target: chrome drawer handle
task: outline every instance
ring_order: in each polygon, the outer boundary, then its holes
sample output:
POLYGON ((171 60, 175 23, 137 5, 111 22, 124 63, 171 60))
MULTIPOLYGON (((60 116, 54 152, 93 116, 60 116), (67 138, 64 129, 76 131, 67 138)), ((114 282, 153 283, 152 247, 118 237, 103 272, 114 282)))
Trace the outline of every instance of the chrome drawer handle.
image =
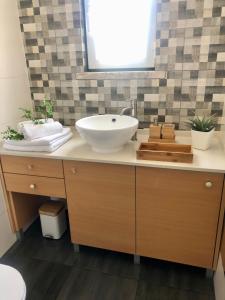
POLYGON ((31 189, 35 189, 36 187, 36 185, 34 184, 30 184, 30 186, 29 186, 31 189))
POLYGON ((211 188, 213 185, 214 184, 210 181, 206 181, 208 182, 205 182, 205 187, 207 188, 211 188))

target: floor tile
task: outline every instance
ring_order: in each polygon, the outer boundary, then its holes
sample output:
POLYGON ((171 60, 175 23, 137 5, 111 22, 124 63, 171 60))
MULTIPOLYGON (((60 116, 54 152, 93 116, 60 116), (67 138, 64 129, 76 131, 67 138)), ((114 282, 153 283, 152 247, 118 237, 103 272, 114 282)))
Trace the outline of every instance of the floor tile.
POLYGON ((190 266, 168 262, 158 260, 143 258, 141 261, 140 279, 148 281, 150 284, 155 285, 166 286, 178 289, 190 290, 195 292, 202 293, 211 293, 213 290, 213 280, 206 277, 205 273, 205 269, 190 266))
POLYGON ((210 296, 209 294, 205 293, 199 293, 188 290, 178 289, 170 287, 160 286, 151 285, 149 282, 140 280, 138 284, 137 292, 136 296, 136 300, 212 300, 214 299, 213 295, 210 296))
POLYGON ((75 253, 76 257, 76 266, 80 267, 79 268, 91 270, 101 270, 104 262, 105 256, 107 252, 106 250, 92 247, 80 246, 80 251, 79 253, 75 253))
POLYGON ((73 250, 73 245, 71 244, 69 232, 67 231, 60 240, 56 240, 43 238, 41 232, 40 222, 35 222, 35 225, 30 227, 32 228, 26 233, 24 238, 21 242, 17 243, 16 249, 7 254, 12 256, 15 252, 17 256, 28 257, 58 263, 62 263, 68 265, 74 265, 77 259, 77 258, 73 250))
POLYGON ((59 264, 43 261, 38 261, 32 260, 32 263, 30 264, 30 268, 35 267, 33 270, 28 268, 24 271, 21 272, 28 288, 27 296, 31 298, 31 296, 36 294, 38 295, 42 295, 43 297, 47 297, 47 295, 52 295, 52 299, 55 299, 68 278, 71 272, 71 267, 65 265, 59 264), (32 271, 35 274, 31 277, 30 275, 32 271))
POLYGON ((119 253, 111 251, 107 251, 104 260, 102 267, 102 272, 109 274, 127 278, 130 278, 139 279, 140 271, 140 265, 138 265, 134 264, 134 260, 133 255, 126 254, 122 253, 119 253))
POLYGON ((213 286, 213 280, 206 278, 204 269, 147 258, 141 258, 141 265, 134 265, 132 255, 84 246, 80 246, 80 252, 76 254, 73 250, 73 246, 70 241, 70 233, 67 231, 60 240, 52 240, 43 238, 41 232, 40 221, 36 221, 25 234, 23 240, 17 243, 0 259, 0 263, 7 264, 18 269, 21 273, 26 283, 27 289, 27 300, 68 300, 72 299, 81 300, 174 300, 215 300, 213 286))
POLYGON ((57 300, 65 299, 70 300, 74 299, 78 300, 82 299, 93 300, 123 300, 125 299, 134 300, 135 298, 137 286, 137 280, 125 278, 122 278, 102 273, 102 272, 90 270, 82 270, 78 268, 74 267, 67 281, 62 289, 59 294, 57 300))

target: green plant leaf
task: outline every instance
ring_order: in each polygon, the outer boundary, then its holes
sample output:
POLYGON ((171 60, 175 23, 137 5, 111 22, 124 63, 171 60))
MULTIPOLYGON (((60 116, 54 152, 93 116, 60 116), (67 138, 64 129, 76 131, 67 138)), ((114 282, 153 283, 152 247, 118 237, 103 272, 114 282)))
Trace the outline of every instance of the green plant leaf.
POLYGON ((34 117, 32 111, 29 109, 23 108, 19 108, 19 111, 20 109, 23 113, 22 118, 24 118, 28 120, 34 120, 34 117))
POLYGON ((53 116, 53 104, 51 100, 49 100, 45 99, 41 104, 41 105, 37 107, 37 111, 41 114, 42 118, 46 119, 54 117, 53 116))
POLYGON ((10 127, 8 127, 6 131, 5 129, 5 131, 0 134, 2 134, 2 138, 5 140, 22 140, 24 139, 24 135, 21 133, 10 127))
POLYGON ((203 117, 195 116, 194 118, 188 119, 190 120, 186 122, 187 126, 193 130, 198 131, 204 132, 208 132, 212 130, 215 126, 217 122, 216 121, 216 115, 214 114, 215 115, 206 116, 204 115, 203 117))

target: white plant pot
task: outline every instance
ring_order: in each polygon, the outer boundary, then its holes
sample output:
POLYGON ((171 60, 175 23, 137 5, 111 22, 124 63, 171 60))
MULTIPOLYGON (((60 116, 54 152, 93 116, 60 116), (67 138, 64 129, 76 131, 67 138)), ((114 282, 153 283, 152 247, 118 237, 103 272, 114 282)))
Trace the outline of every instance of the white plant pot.
POLYGON ((209 132, 203 132, 199 131, 191 130, 192 143, 192 147, 198 149, 203 150, 207 150, 210 146, 215 129, 213 129, 209 132))

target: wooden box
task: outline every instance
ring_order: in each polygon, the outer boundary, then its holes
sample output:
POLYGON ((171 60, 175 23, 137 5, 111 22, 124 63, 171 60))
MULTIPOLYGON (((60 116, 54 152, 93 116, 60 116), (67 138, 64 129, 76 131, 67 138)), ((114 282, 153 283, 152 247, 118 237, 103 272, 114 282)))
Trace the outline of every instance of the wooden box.
POLYGON ((137 149, 136 155, 137 159, 148 160, 163 161, 176 162, 191 163, 193 160, 193 155, 191 145, 178 144, 170 143, 141 143, 138 150, 137 149))
POLYGON ((175 128, 174 124, 163 124, 161 132, 162 136, 162 139, 173 139, 171 140, 175 139, 174 126, 175 128))
POLYGON ((160 139, 161 137, 161 125, 151 124, 149 128, 150 129, 149 132, 149 136, 152 138, 160 139))

